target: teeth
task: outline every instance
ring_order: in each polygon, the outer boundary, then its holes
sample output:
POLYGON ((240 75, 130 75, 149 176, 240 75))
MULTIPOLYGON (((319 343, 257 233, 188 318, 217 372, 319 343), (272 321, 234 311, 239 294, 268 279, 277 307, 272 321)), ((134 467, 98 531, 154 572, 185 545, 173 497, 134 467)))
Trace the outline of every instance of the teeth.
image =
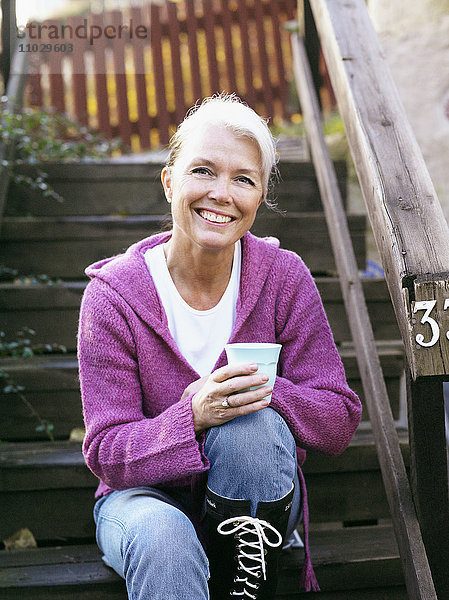
POLYGON ((200 210, 199 213, 201 217, 207 220, 212 222, 223 223, 227 223, 231 221, 231 217, 217 214, 206 210, 200 210))

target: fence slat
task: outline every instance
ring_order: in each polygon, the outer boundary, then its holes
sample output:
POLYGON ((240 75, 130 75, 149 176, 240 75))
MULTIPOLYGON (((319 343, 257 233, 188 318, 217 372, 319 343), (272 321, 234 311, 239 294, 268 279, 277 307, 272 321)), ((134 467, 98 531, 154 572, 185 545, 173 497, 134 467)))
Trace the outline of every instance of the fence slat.
POLYGON ((202 4, 203 8, 204 22, 204 28, 206 40, 207 57, 209 77, 210 94, 221 92, 220 87, 218 68, 218 64, 216 54, 215 27, 214 4, 213 0, 203 0, 202 4))
POLYGON ((29 60, 29 70, 27 79, 28 97, 28 101, 30 105, 40 107, 44 106, 41 82, 40 61, 37 54, 32 54, 29 60))
POLYGON ((171 62, 173 79, 175 102, 175 117, 178 124, 185 115, 186 109, 184 97, 184 86, 183 77, 180 54, 180 42, 179 44, 180 32, 176 4, 173 2, 167 2, 167 12, 169 35, 171 54, 171 62))
POLYGON ((245 100, 250 106, 254 107, 256 103, 256 95, 253 83, 253 68, 249 42, 248 14, 246 2, 245 0, 238 0, 238 10, 240 34, 242 52, 244 76, 246 89, 245 90, 245 100))
MULTIPOLYGON (((48 52, 49 58, 48 64, 49 70, 50 98, 51 106, 55 108, 58 112, 64 113, 66 108, 65 104, 64 89, 64 82, 62 72, 62 64, 63 52, 48 52)), ((43 27, 43 43, 52 43, 52 41, 48 39, 48 31, 51 26, 58 28, 60 23, 56 20, 48 20, 43 23, 48 26, 45 30, 43 27)))
POLYGON ((280 20, 280 12, 278 0, 273 0, 269 3, 273 38, 274 50, 278 81, 278 96, 281 108, 281 114, 284 119, 288 119, 287 102, 287 82, 286 78, 282 51, 281 38, 281 33, 280 29, 281 25, 280 20))
POLYGON ((237 90, 236 73, 234 57, 234 52, 232 40, 232 17, 229 6, 229 0, 221 0, 221 11, 224 45, 226 65, 228 88, 228 92, 236 92, 237 90))
POLYGON ((166 92, 164 74, 164 69, 162 51, 162 32, 160 16, 160 6, 151 3, 150 10, 151 36, 151 45, 153 68, 153 72, 155 84, 157 114, 157 118, 160 142, 162 144, 167 144, 169 140, 169 116, 166 103, 166 92))
MULTIPOLYGON (((141 148, 150 148, 150 121, 148 113, 144 56, 144 41, 139 38, 133 40, 132 46, 134 65, 134 78, 136 90, 137 110, 138 115, 137 122, 137 127, 141 148)), ((131 11, 131 17, 134 23, 143 23, 141 8, 136 6, 132 6, 131 11)))
POLYGON ((194 99, 195 102, 203 97, 200 74, 200 69, 198 52, 197 29, 197 21, 195 13, 194 0, 186 0, 186 21, 188 41, 190 68, 192 82, 191 82, 194 99))
POLYGON ((262 94, 264 101, 265 116, 271 116, 274 114, 273 105, 273 95, 272 86, 268 69, 269 61, 266 46, 266 38, 264 24, 264 8, 262 0, 255 0, 255 19, 257 36, 259 59, 259 65, 262 82, 262 94))
MULTIPOLYGON (((97 115, 98 129, 108 137, 112 137, 112 129, 110 119, 109 97, 107 87, 106 64, 105 52, 106 50, 105 36, 100 36, 96 41, 93 47, 93 59, 94 77, 97 108, 97 115)), ((103 31, 103 15, 98 13, 90 13, 91 24, 100 27, 103 31)))
MULTIPOLYGON (((126 144, 131 145, 131 125, 129 116, 128 95, 125 66, 124 53, 124 41, 121 36, 117 36, 112 45, 116 91, 116 98, 118 114, 118 127, 119 135, 126 144)), ((109 15, 110 21, 117 30, 122 23, 122 13, 119 11, 112 11, 109 15)))
MULTIPOLYGON (((71 53, 72 75, 73 95, 75 116, 78 121, 84 125, 88 125, 87 95, 86 78, 85 73, 86 73, 84 57, 85 53, 85 48, 78 40, 73 46, 73 53, 71 53)), ((68 22, 75 32, 77 26, 83 25, 82 17, 69 17, 68 22)))

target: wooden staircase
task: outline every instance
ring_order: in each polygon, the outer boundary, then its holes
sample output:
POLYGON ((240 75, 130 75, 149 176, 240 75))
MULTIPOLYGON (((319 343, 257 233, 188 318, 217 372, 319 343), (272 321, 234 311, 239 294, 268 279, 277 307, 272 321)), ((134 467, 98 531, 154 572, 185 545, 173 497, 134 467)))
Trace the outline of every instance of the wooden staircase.
MULTIPOLYGON (((27 397, 43 418, 53 423, 56 442, 46 441, 44 434, 35 432, 35 421, 25 406, 10 393, 0 397, 0 468, 0 502, 3 518, 0 524, 0 539, 4 539, 23 527, 30 528, 38 542, 38 549, 19 551, 0 551, 0 598, 94 600, 127 598, 123 582, 103 564, 94 543, 93 498, 96 480, 83 463, 79 442, 68 441, 71 429, 82 426, 75 348, 79 303, 86 284, 82 269, 90 262, 121 251, 131 243, 158 230, 166 210, 158 177, 160 162, 128 163, 53 166, 46 169, 55 188, 67 199, 61 204, 43 201, 22 190, 11 189, 4 221, 0 262, 19 270, 21 274, 43 273, 62 280, 53 285, 0 283, 0 326, 10 339, 23 325, 35 330, 35 342, 65 344, 67 354, 46 354, 22 360, 4 359, 1 364, 16 382, 25 386, 27 397)), ((309 453, 304 469, 310 500, 312 557, 321 588, 320 599, 404 600, 407 596, 370 425, 366 415, 349 449, 337 459, 309 453)), ((280 166, 282 179, 277 194, 280 209, 288 211, 283 215, 261 211, 253 229, 256 234, 278 236, 283 246, 301 253, 314 274, 352 387, 364 397, 313 168, 308 161, 285 161, 280 166)), ((408 437, 404 425, 404 363, 402 345, 385 283, 383 279, 366 279, 363 283, 403 454, 408 465, 408 437)), ((299 589, 302 550, 285 550, 277 599, 290 600, 306 597, 299 589)), ((349 225, 360 268, 365 268, 365 217, 349 215, 349 225)), ((337 165, 340 189, 345 194, 346 175, 344 165, 337 165)))

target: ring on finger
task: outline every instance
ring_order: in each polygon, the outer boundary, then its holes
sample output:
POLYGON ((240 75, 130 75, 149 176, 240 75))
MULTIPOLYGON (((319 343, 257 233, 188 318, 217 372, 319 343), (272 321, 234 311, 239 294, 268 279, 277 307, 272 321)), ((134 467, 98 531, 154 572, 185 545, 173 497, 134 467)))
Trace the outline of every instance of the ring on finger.
POLYGON ((229 398, 227 396, 222 402, 222 406, 226 408, 232 408, 232 407, 229 402, 229 398))

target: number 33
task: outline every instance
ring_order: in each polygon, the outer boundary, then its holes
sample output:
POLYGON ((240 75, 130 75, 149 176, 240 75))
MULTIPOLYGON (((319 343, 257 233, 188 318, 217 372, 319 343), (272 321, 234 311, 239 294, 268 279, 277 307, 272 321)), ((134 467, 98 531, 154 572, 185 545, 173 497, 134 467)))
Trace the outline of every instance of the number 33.
MULTIPOLYGON (((419 301, 415 302, 413 313, 415 313, 420 310, 425 310, 424 314, 421 319, 420 323, 423 324, 428 323, 431 329, 432 336, 429 342, 425 342, 423 334, 417 334, 415 339, 418 344, 424 347, 430 347, 436 344, 440 335, 440 329, 438 323, 429 315, 435 306, 437 301, 435 300, 426 300, 424 301, 419 301)), ((444 303, 443 310, 446 310, 449 306, 449 299, 446 299, 444 303)), ((449 340, 449 330, 446 334, 446 336, 449 340)))

